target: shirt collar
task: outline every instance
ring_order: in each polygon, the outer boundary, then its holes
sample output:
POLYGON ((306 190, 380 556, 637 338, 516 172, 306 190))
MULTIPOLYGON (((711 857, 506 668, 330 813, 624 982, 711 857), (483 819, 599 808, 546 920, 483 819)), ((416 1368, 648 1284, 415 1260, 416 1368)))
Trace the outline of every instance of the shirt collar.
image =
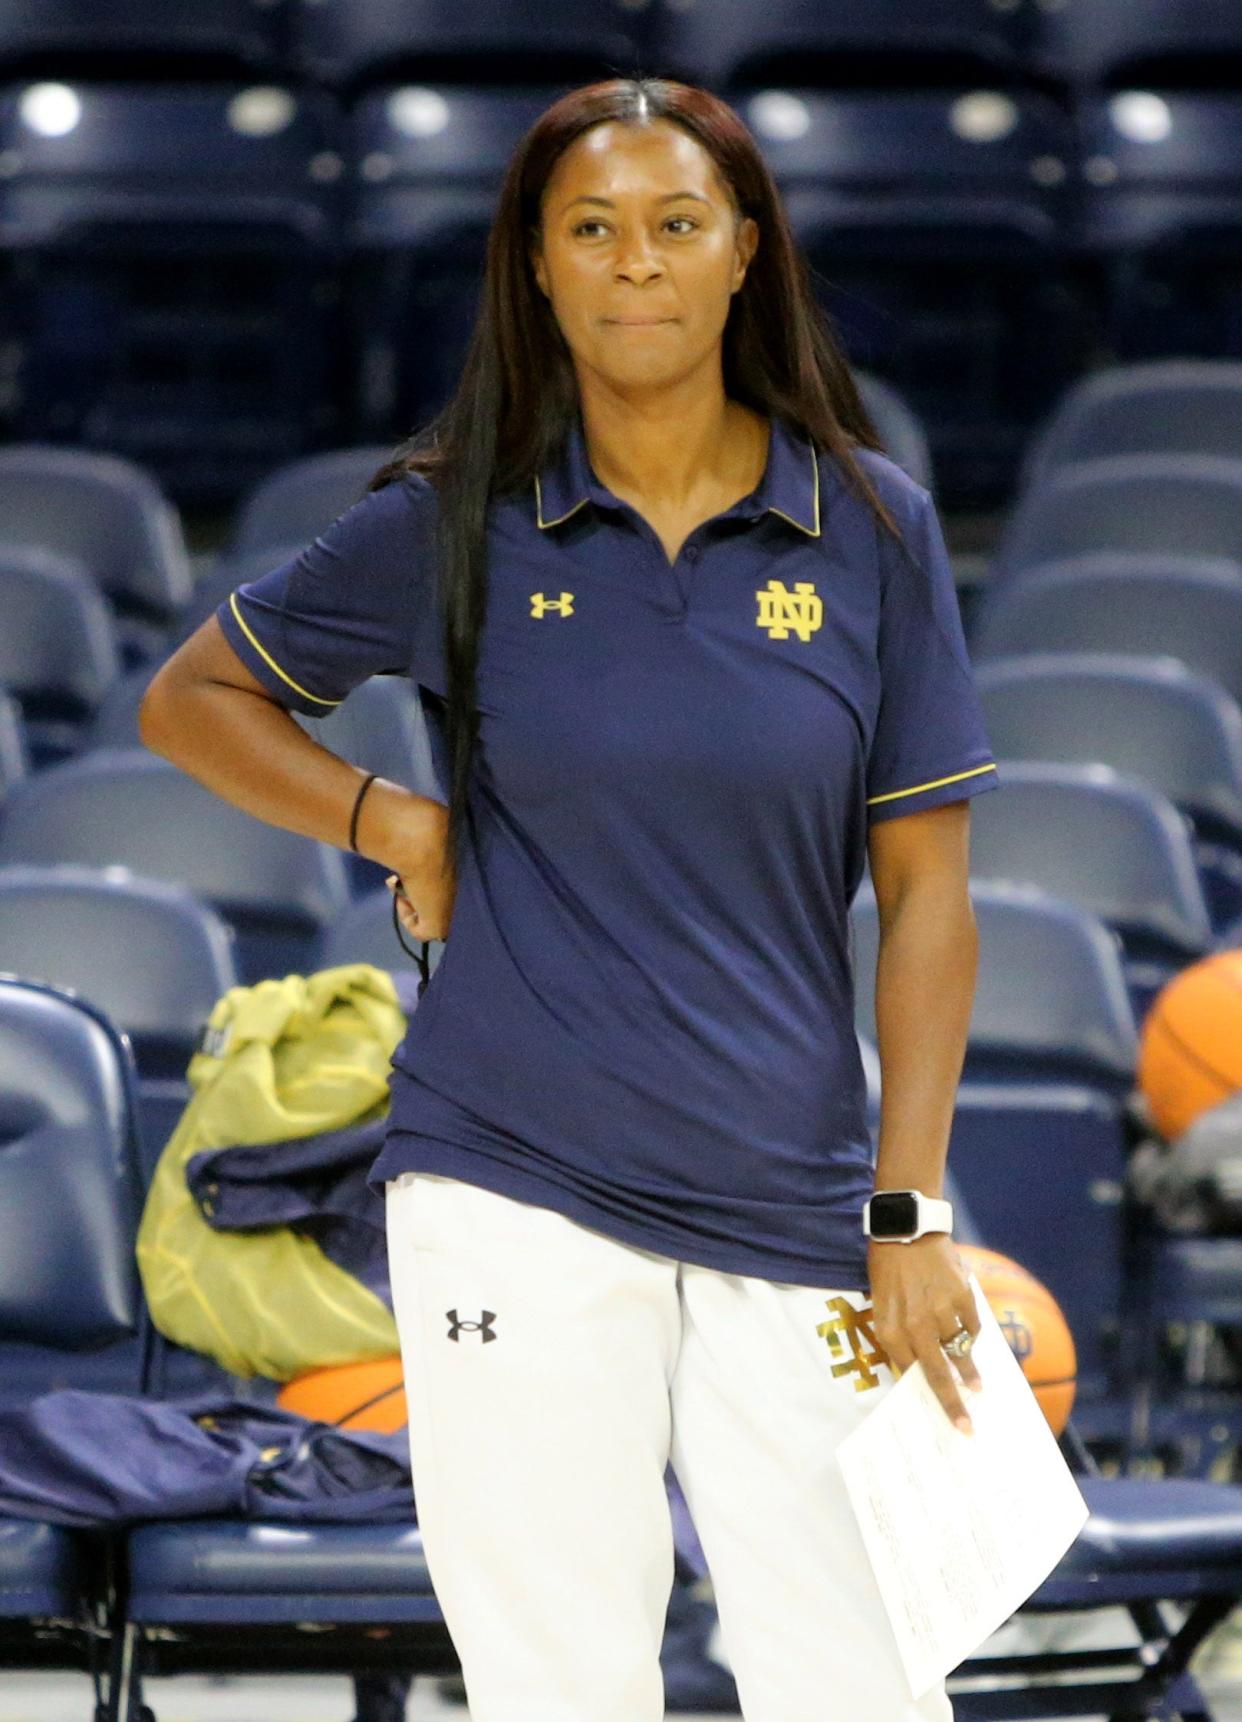
MULTIPOLYGON (((724 512, 726 517, 756 518, 767 512, 776 514, 809 536, 817 538, 821 534, 819 461, 817 450, 805 436, 772 415, 768 460, 757 490, 724 512)), ((600 483, 590 466, 580 414, 575 412, 562 449, 534 478, 537 526, 541 529, 557 526, 591 501, 605 507, 621 507, 620 499, 600 483)))

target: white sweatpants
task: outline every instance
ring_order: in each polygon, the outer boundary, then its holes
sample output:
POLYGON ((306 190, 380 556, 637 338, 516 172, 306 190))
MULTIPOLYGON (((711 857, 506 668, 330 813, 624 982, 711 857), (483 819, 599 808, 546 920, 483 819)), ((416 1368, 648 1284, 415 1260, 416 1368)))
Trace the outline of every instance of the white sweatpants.
POLYGON ((622 1243, 555 1212, 440 1175, 408 1172, 386 1184, 390 1276, 406 1381, 415 1504, 432 1582, 463 1670, 471 1722, 662 1722, 665 1712, 660 1652, 673 1574, 673 1534, 663 1474, 670 1461, 688 1504, 710 1571, 725 1656, 737 1683, 745 1722, 952 1722, 953 1708, 942 1687, 913 1702, 834 1456, 835 1444, 867 1414, 896 1380, 869 1332, 867 1293, 804 1288, 687 1264, 622 1243))

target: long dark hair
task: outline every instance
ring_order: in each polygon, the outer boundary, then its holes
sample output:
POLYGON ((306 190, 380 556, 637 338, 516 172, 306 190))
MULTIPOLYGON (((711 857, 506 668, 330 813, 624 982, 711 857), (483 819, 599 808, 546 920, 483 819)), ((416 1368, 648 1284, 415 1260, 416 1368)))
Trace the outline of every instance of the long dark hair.
POLYGON ((439 590, 447 676, 446 731, 452 778, 446 856, 458 857, 467 813, 467 786, 478 726, 475 674, 487 599, 486 514, 491 499, 526 486, 560 448, 577 409, 577 385, 570 352, 530 265, 529 250, 541 227, 541 197, 559 155, 587 129, 607 120, 636 125, 659 117, 684 127, 710 155, 740 217, 753 216, 759 227, 759 245, 730 307, 722 338, 722 366, 725 395, 800 429, 839 461, 847 484, 871 506, 882 525, 900 542, 900 531, 853 453, 854 448, 882 449, 842 350, 812 291, 807 265, 793 238, 776 186, 747 128, 733 108, 707 90, 663 78, 616 78, 575 89, 555 101, 531 126, 508 165, 488 240, 480 307, 455 393, 438 415, 403 444, 369 482, 372 491, 412 470, 425 475, 437 490, 439 590))

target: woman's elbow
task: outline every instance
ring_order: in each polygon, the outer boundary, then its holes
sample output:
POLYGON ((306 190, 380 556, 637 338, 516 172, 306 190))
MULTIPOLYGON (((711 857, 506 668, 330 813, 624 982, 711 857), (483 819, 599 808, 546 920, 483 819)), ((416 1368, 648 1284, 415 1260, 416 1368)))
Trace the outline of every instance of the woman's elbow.
POLYGON ((184 690, 183 680, 176 675, 169 660, 159 667, 145 689, 138 708, 137 723, 139 738, 144 748, 171 759, 176 755, 178 738, 186 734, 189 726, 182 697, 184 690))

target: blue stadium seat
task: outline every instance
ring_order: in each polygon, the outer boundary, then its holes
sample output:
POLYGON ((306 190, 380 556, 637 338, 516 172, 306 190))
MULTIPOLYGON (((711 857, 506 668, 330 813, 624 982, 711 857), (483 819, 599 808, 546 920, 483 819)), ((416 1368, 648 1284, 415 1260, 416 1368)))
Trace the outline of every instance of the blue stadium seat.
POLYGON ((0 545, 42 549, 73 561, 86 571, 115 611, 123 653, 129 663, 145 659, 160 647, 163 629, 191 592, 191 575, 179 517, 148 472, 119 457, 77 449, 29 445, 0 448, 0 545))
POLYGON ((1007 490, 1028 436, 1081 367, 1086 311, 1067 280, 1067 200, 1074 146, 1068 120, 1050 99, 1036 93, 977 88, 815 91, 804 87, 758 91, 739 105, 781 189, 793 230, 811 262, 814 284, 854 363, 893 382, 926 427, 943 489, 957 501, 990 500, 1007 490), (1037 352, 1021 334, 1034 325, 1042 330, 1037 352))
POLYGON ((237 983, 233 935, 221 917, 178 886, 75 865, 0 866, 0 963, 13 974, 71 989, 102 1011, 129 1038, 136 1060, 145 1175, 149 1172, 190 1095, 184 1075, 202 1029, 219 996, 237 983))
POLYGON ((30 764, 24 726, 19 705, 7 694, 0 690, 0 801, 9 787, 26 774, 30 764))
POLYGON ((103 598, 79 563, 48 551, 0 546, 0 685, 21 707, 32 764, 39 766, 63 758, 75 749, 83 725, 120 674, 120 655, 112 617, 103 598))
POLYGON ((1190 670, 1177 658, 1076 652, 1022 655, 988 660, 975 666, 975 678, 993 751, 1003 758, 1107 764, 1166 794, 1191 821, 1196 859, 1214 926, 1218 931, 1242 913, 1242 708, 1216 683, 1190 670))
POLYGON ((346 304, 358 397, 354 408, 358 436, 374 441, 406 433, 409 426, 427 419, 444 404, 456 384, 476 313, 486 244, 503 172, 520 137, 560 92, 545 82, 529 88, 491 88, 464 84, 383 88, 365 95, 351 107, 349 156, 357 166, 358 184, 349 222, 350 260, 346 304))
POLYGON ((1068 389, 1031 442, 1023 458, 1019 488, 1023 492, 1045 481, 1051 474, 1090 460, 1125 455, 1205 454, 1242 462, 1242 362, 1166 359, 1145 364, 1113 365, 1086 375, 1068 389))
POLYGON ((989 1718, 1050 1716, 1171 1717, 1227 1722, 1228 1711, 1208 1699, 1190 1665, 1209 1635, 1234 1610, 1242 1593, 1242 1488, 1224 1483, 1168 1478, 1103 1476, 1090 1464, 1071 1434, 1066 1442, 1091 1516, 1073 1547, 1023 1607, 1022 1616, 1113 1610, 1111 1640, 1074 1638, 1072 1647, 973 1659, 965 1669, 984 1667, 998 1685, 985 1691, 983 1715, 989 1718), (1169 1628, 1168 1604, 1176 1605, 1178 1627, 1169 1628))
POLYGON ((220 556, 197 578, 191 596, 182 607, 168 635, 168 647, 170 652, 185 641, 216 609, 238 585, 264 574, 298 553, 308 540, 302 540, 239 557, 228 554, 220 556))
MULTIPOLYGON (((142 1387, 143 1351, 148 1326, 133 1253, 139 1209, 132 1072, 126 1047, 116 1030, 85 1004, 43 986, 0 977, 0 1312, 0 1403, 13 1408, 40 1393, 67 1385, 133 1393, 142 1387)), ((34 1519, 0 1516, 0 1667, 78 1668, 92 1672, 97 1705, 107 1701, 102 1676, 116 1628, 113 1562, 100 1538, 34 1519)))
POLYGON ((0 66, 7 76, 19 71, 40 74, 92 67, 97 77, 101 65, 129 77, 145 59, 158 57, 166 76, 169 61, 182 69, 203 71, 244 66, 263 68, 276 65, 283 33, 280 7, 271 4, 259 5, 252 0, 196 0, 189 6, 135 5, 132 0, 0 0, 0 66))
POLYGON ((1148 89, 1217 82, 1235 87, 1242 64, 1242 15, 1230 0, 1128 0, 1121 6, 1114 0, 1068 0, 1038 9, 1032 50, 1035 63, 1074 84, 1148 89))
POLYGON ((1028 19, 1020 7, 988 5, 984 0, 938 0, 934 6, 903 0, 772 0, 760 8, 723 2, 666 7, 660 25, 661 63, 692 82, 732 91, 768 84, 859 85, 906 87, 913 81, 1019 74, 1029 37, 1028 19))
POLYGON ((885 452, 919 484, 935 493, 935 480, 926 430, 918 416, 895 387, 866 371, 854 368, 854 377, 864 404, 880 437, 885 452))
POLYGON ((486 78, 516 83, 561 79, 567 84, 632 73, 648 56, 652 24, 640 8, 611 0, 584 7, 573 0, 544 0, 538 7, 516 6, 509 0, 473 0, 467 7, 450 0, 294 0, 293 58, 304 74, 320 82, 343 85, 407 75, 474 82, 486 78))
POLYGON ((111 684, 92 717, 80 732, 77 752, 84 753, 101 748, 120 749, 137 749, 143 746, 138 729, 138 714, 143 696, 154 674, 154 665, 145 665, 127 672, 111 684))
POLYGON ((1218 558, 1237 564, 1242 585, 1242 462, 1204 455, 1121 455, 1090 460, 1066 469, 1054 469, 1045 481, 1023 493, 1007 519, 989 569, 985 608, 1008 581, 1037 564, 1101 554, 1218 558))
POLYGON ((287 463, 270 473, 240 502, 226 555, 231 560, 266 555, 272 567, 283 557, 286 545, 305 545, 364 494, 374 473, 392 456, 392 445, 377 444, 336 450, 287 463))
MULTIPOLYGON (((972 878, 969 889, 979 935, 978 971, 963 1071, 965 1080, 1030 1084, 1041 1081, 1089 1084, 1117 1099, 1126 1097, 1134 1085, 1138 1042, 1117 936, 1099 918, 1064 899, 1029 886, 1003 884, 972 878)), ((869 879, 861 885, 851 908, 855 980, 855 1022, 860 1035, 876 1040, 875 982, 880 930, 876 897, 869 879)))
POLYGON ((1001 759, 1003 793, 972 808, 970 869, 973 878, 1031 884, 1067 899, 1110 924, 1120 935, 1126 956, 1126 978, 1140 1023, 1155 993, 1175 972, 1210 949, 1212 930, 1185 821, 1167 797, 1103 765, 1063 765, 1001 759))
POLYGON ((0 187, 0 243, 15 265, 9 289, 19 352, 17 434, 113 449, 148 464, 173 495, 200 503, 229 501, 279 462, 333 439, 337 338, 335 304, 344 172, 336 105, 324 92, 220 83, 90 83, 7 88, 0 93, 0 148, 16 165, 0 187))
POLYGON ((972 632, 971 649, 977 664, 1003 657, 1044 653, 1125 653, 1177 658, 1191 670, 1215 681, 1227 695, 1242 704, 1242 568, 1225 562, 1210 563, 1159 555, 1144 557, 1138 555, 1077 558, 1060 565, 1028 566, 1006 588, 986 593, 972 632))
POLYGON ((0 811, 0 864, 74 862, 96 867, 121 864, 139 875, 180 884, 217 909, 236 931, 239 972, 244 982, 308 969, 318 932, 348 901, 347 878, 341 851, 260 821, 213 794, 170 762, 144 751, 97 750, 28 777, 13 787, 0 811))
POLYGON ((1129 1131, 1125 1106, 1118 1097, 1094 1085, 1047 1080, 1029 1084, 962 1079, 957 1092, 947 1157, 985 1245, 1018 1261, 1047 1286, 1063 1310, 1074 1338, 1079 1371, 1074 1417, 1087 1439, 1129 1443, 1131 1418, 1130 1375, 1134 1338, 1128 1328, 1130 1281, 1123 1199, 1129 1131))
POLYGON ((1083 101, 1078 105, 1083 186, 1075 218, 1075 246, 1100 274, 1103 317, 1098 339, 1111 354, 1122 361, 1174 356, 1220 359, 1242 358, 1239 312, 1242 303, 1242 263, 1239 259, 1239 231, 1242 226, 1242 96, 1235 87, 1227 92, 1139 89, 1083 101))

